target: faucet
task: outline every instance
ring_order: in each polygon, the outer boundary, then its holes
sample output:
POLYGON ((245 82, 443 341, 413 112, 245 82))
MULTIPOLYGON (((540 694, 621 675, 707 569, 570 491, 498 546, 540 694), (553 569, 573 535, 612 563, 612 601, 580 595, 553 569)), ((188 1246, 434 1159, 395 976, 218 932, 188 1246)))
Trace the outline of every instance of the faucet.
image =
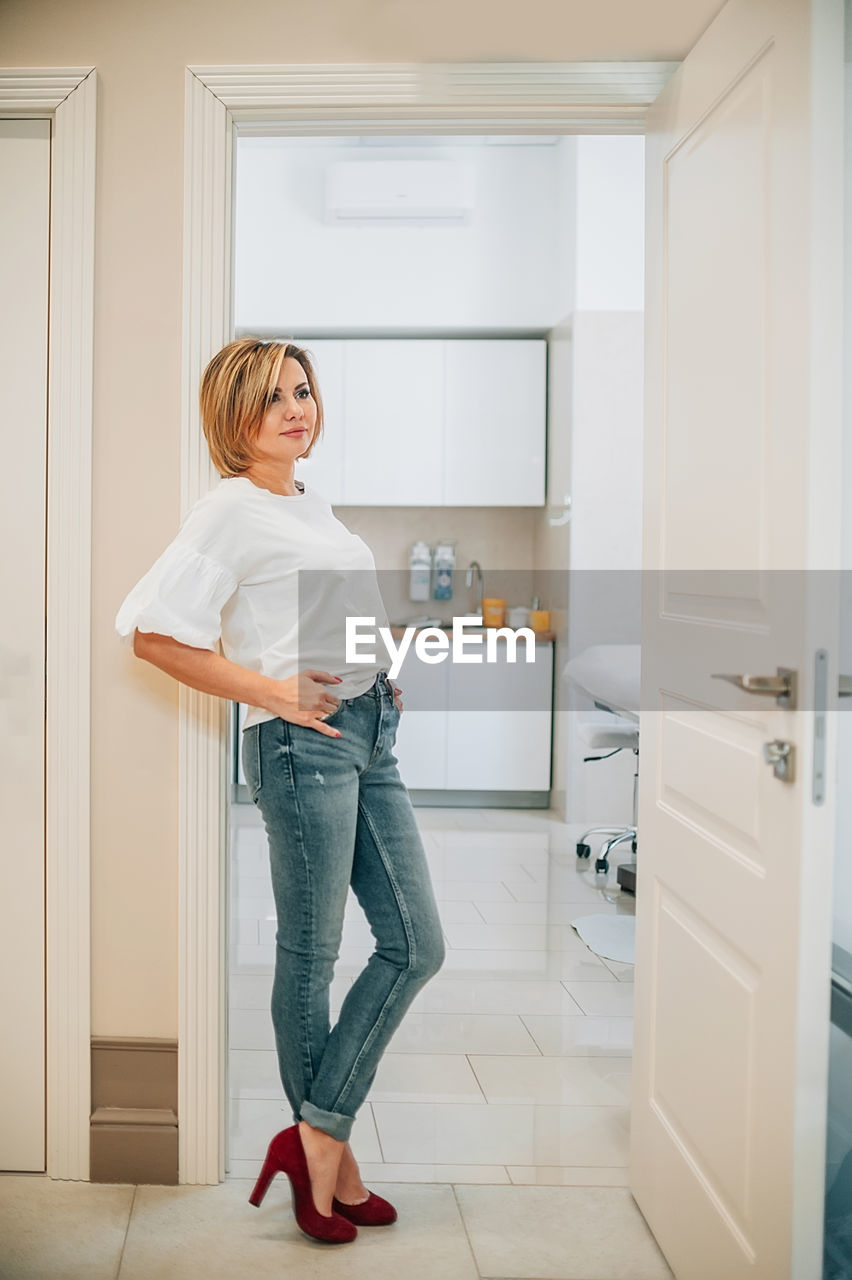
POLYGON ((484 590, 483 576, 481 567, 477 561, 473 560, 469 565, 466 572, 465 585, 469 588, 473 582, 474 569, 477 575, 477 591, 475 607, 475 612, 482 621, 482 602, 484 590))

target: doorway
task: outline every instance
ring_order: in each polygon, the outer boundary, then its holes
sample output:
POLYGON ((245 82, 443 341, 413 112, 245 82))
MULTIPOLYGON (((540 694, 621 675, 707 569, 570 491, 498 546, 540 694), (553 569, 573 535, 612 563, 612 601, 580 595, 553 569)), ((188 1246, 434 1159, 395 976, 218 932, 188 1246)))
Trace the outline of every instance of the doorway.
MULTIPOLYGON (((410 601, 406 565, 412 541, 455 543, 461 570, 471 558, 482 564, 489 596, 498 572, 510 592, 528 585, 552 611, 546 708, 548 747, 544 779, 525 782, 529 791, 547 790, 551 802, 543 813, 524 812, 522 761, 494 784, 497 802, 512 791, 514 808, 471 807, 467 773, 451 757, 437 777, 435 731, 427 725, 428 744, 397 738, 401 776, 431 806, 416 808, 441 903, 449 952, 446 968, 406 1020, 353 1134, 353 1146, 373 1179, 626 1186, 632 966, 595 955, 570 925, 588 914, 633 916, 633 897, 574 855, 585 827, 631 820, 633 753, 584 769, 582 741, 567 736, 561 668, 578 645, 638 633, 638 609, 629 618, 623 595, 594 616, 589 592, 580 627, 564 610, 569 574, 602 581, 612 570, 637 572, 641 532, 641 471, 644 140, 640 137, 551 134, 280 137, 243 130, 235 147, 234 334, 291 335, 315 356, 326 412, 325 440, 297 475, 330 499, 338 517, 373 549, 390 616, 398 620, 437 606, 410 601), (408 491, 420 472, 406 425, 417 413, 404 407, 420 368, 434 387, 450 344, 494 351, 498 377, 535 345, 543 347, 540 395, 546 458, 539 505, 508 506, 485 490, 486 449, 480 454, 476 489, 460 497, 461 478, 453 476, 453 500, 408 491), (422 206, 403 219, 352 208, 360 193, 406 181, 412 164, 429 171, 432 212, 422 206), (400 410, 382 438, 369 392, 383 369, 384 400, 400 410), (340 455, 351 469, 365 449, 385 462, 362 481, 341 476, 340 455), (370 423, 352 422, 353 391, 343 385, 347 359, 370 412, 370 423), (570 526, 565 522, 566 493, 577 494, 570 526), (412 1143, 404 1135, 410 1122, 422 1126, 412 1143), (476 1130, 467 1145, 457 1140, 469 1124, 476 1130)), ((236 723, 228 772, 233 791, 230 846, 229 1177, 255 1177, 265 1151, 265 1135, 288 1122, 274 1056, 269 1006, 276 924, 263 828, 244 791, 236 723)), ((369 954, 373 936, 352 896, 332 996, 332 1015, 369 954)), ((467 612, 474 602, 457 570, 451 612, 467 612)), ((401 673, 410 718, 433 721, 401 673)), ((517 714, 507 709, 493 731, 509 742, 517 714)), ((434 431, 444 405, 440 388, 424 430, 434 431)), ((523 381, 528 413, 536 388, 523 381)), ((498 771, 480 769, 485 788, 498 771)))

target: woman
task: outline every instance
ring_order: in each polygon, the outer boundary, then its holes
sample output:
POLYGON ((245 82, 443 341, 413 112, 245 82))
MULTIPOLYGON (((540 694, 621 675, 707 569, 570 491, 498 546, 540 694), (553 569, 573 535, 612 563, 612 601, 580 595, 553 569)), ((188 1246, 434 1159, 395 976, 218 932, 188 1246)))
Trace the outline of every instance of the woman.
POLYGON ((347 664, 344 639, 346 616, 372 616, 386 624, 371 551, 335 518, 327 501, 294 479, 294 462, 308 456, 322 429, 321 399, 309 355, 295 345, 243 337, 215 355, 203 375, 200 398, 204 432, 220 482, 189 511, 172 543, 124 601, 116 621, 117 630, 135 653, 194 689, 249 705, 242 741, 243 771, 268 833, 277 926, 272 1012, 281 1080, 296 1123, 273 1138, 250 1202, 258 1206, 278 1170, 289 1176, 297 1222, 309 1236, 332 1243, 355 1239, 358 1225, 382 1225, 396 1220, 394 1206, 365 1189, 347 1139, 385 1048, 413 999, 444 962, 443 934, 422 843, 392 749, 402 704, 381 660, 347 664), (333 1030, 329 1021, 329 991, 350 883, 377 938, 375 951, 347 994, 333 1030))

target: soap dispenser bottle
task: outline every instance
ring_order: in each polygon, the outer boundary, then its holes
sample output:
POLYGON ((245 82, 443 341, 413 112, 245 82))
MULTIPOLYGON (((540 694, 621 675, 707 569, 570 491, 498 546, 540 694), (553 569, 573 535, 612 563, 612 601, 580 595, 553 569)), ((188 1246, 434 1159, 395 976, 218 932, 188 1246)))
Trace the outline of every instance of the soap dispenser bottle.
POLYGON ((416 541, 411 548, 409 559, 410 578, 409 593, 410 600, 420 602, 428 601, 430 597, 430 590, 432 559, 431 547, 425 541, 416 541))
POLYGON ((455 560, 455 542, 445 540, 438 543, 435 551, 434 566, 434 580, 433 597, 437 600, 448 600, 452 598, 452 576, 455 560))

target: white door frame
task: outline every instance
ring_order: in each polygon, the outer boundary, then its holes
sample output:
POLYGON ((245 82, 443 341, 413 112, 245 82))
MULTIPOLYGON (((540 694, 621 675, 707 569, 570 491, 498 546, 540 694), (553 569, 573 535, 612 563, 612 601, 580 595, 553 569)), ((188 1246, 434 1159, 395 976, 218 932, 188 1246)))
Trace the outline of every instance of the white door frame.
POLYGON ((51 119, 51 178, 47 483, 46 866, 46 1173, 54 1179, 89 1179, 90 1063, 90 697, 91 477, 96 76, 92 67, 76 68, 0 68, 0 116, 51 119))
MULTIPOLYGON (((234 335, 231 302, 233 190, 232 175, 233 138, 238 130, 297 135, 544 133, 644 134, 646 111, 679 63, 484 63, 187 67, 186 78, 184 261, 181 459, 181 516, 215 481, 198 415, 197 389, 205 363, 234 335)), ((179 1183, 216 1184, 225 1177, 227 980, 225 942, 228 812, 226 704, 181 685, 179 719, 179 1183)))

